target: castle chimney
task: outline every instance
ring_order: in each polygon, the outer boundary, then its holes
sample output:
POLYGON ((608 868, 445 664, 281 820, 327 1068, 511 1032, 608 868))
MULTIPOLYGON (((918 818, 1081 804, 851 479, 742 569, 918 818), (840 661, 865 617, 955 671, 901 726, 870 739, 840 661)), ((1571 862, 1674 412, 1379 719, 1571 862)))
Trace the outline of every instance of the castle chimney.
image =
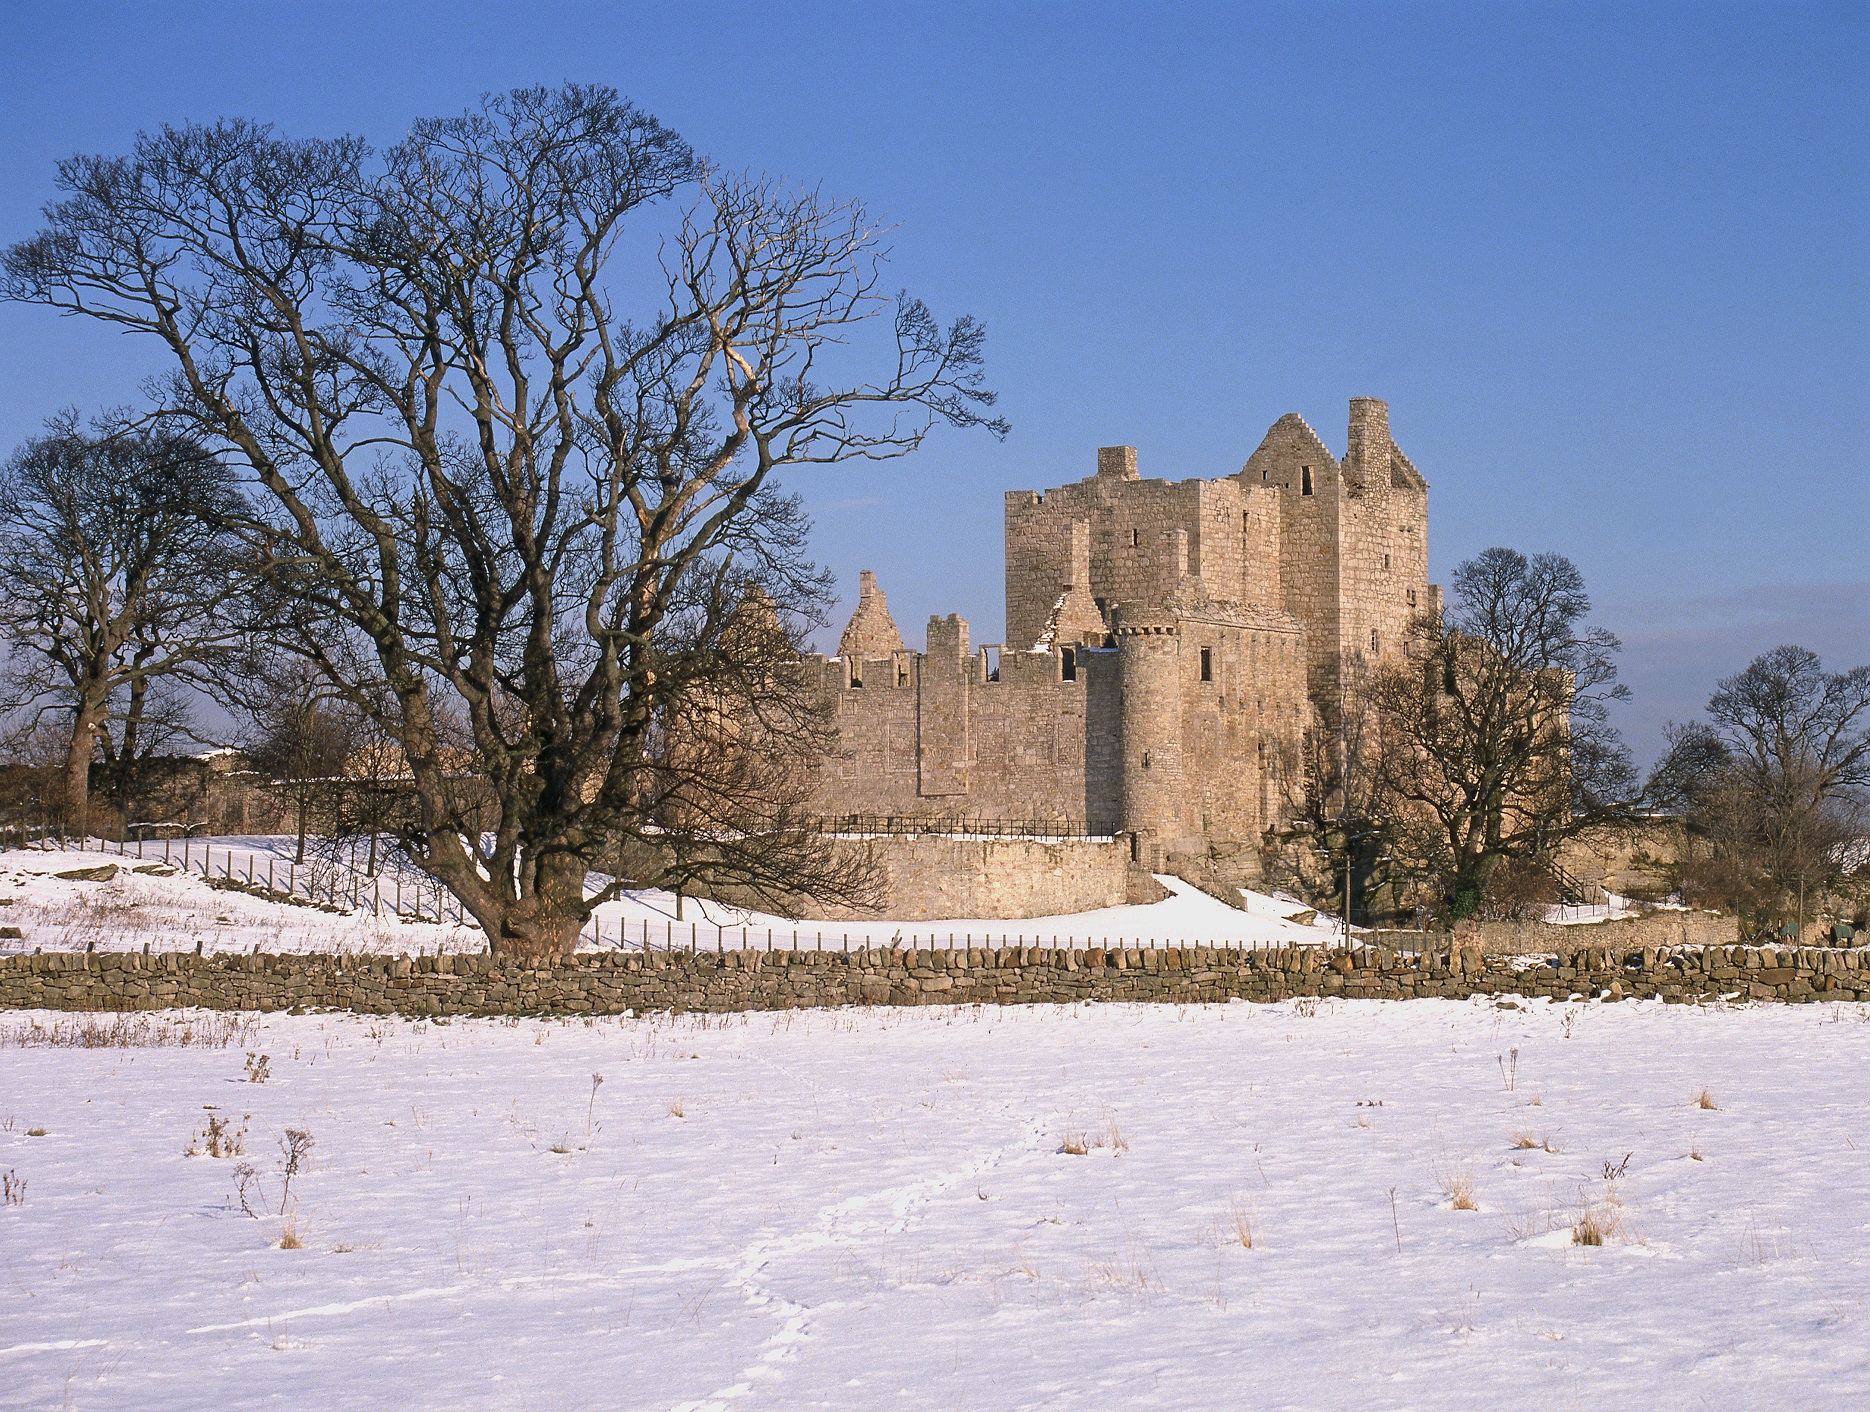
MULTIPOLYGON (((1352 476, 1360 482, 1370 483, 1372 476, 1380 469, 1386 476, 1389 466, 1390 435, 1387 402, 1376 398, 1358 397, 1349 400, 1349 427, 1345 465, 1352 476)), ((1384 483, 1380 476, 1377 483, 1384 483)))
POLYGON ((1098 475, 1125 480, 1135 480, 1139 478, 1136 448, 1131 445, 1098 448, 1098 475))
POLYGON ((1189 574, 1189 535, 1185 529, 1177 529, 1166 532, 1165 539, 1166 546, 1165 567, 1168 579, 1166 591, 1173 591, 1189 574))
POLYGON ((1090 563, 1090 525, 1088 521, 1074 520, 1070 526, 1069 575, 1065 587, 1087 593, 1091 586, 1090 563))
POLYGON ((859 602, 840 638, 838 656, 853 664, 889 657, 904 650, 903 639, 888 610, 886 596, 879 588, 873 571, 864 570, 860 572, 859 602))

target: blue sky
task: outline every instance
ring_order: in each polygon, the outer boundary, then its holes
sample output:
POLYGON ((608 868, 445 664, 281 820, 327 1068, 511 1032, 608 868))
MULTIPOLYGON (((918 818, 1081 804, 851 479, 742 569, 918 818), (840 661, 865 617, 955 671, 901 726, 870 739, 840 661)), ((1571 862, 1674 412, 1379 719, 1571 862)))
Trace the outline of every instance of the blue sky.
MULTIPOLYGON (((858 568, 876 569, 912 642, 930 613, 962 611, 982 642, 1001 633, 1001 493, 1088 475, 1099 444, 1137 444, 1144 475, 1219 475, 1237 469, 1273 419, 1298 410, 1341 450, 1349 396, 1388 398, 1395 435, 1433 483, 1431 548, 1436 576, 1490 543, 1570 554, 1583 568, 1637 695, 1622 718, 1641 759, 1654 754, 1661 721, 1695 713, 1716 678, 1777 641, 1803 641, 1838 666, 1870 661, 1870 276, 1870 9, 1860 5, 1312 4, 1210 7, 536 4, 98 5, 12 0, 0 74, 0 241, 30 234, 61 155, 126 149, 139 127, 240 114, 304 135, 356 132, 387 142, 414 116, 459 110, 485 90, 569 78, 612 83, 720 162, 817 183, 895 221, 893 278, 945 313, 974 312, 990 325, 990 374, 1015 429, 1008 441, 944 433, 912 460, 797 481, 817 517, 819 552, 854 597, 858 568)), ((127 401, 150 355, 105 330, 0 306, 0 445, 12 446, 57 407, 127 401)))

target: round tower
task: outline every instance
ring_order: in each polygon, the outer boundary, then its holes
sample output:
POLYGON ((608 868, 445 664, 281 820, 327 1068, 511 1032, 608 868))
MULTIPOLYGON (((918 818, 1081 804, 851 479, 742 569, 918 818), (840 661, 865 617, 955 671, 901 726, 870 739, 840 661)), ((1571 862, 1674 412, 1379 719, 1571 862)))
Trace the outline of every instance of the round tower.
POLYGON ((1122 829, 1136 836, 1137 860, 1153 870, 1160 870, 1163 853, 1179 847, 1185 833, 1185 782, 1182 743, 1182 639, 1178 619, 1171 613, 1126 605, 1119 610, 1115 629, 1121 681, 1122 829))

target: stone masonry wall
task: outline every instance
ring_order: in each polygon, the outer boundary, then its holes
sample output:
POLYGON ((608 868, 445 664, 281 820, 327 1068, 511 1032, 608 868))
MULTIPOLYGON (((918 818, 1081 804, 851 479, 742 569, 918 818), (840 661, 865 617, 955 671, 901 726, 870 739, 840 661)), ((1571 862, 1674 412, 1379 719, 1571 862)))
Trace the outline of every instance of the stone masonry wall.
POLYGON ((742 1011, 864 1004, 1280 1001, 1288 998, 1547 997, 1556 1000, 1655 998, 1674 1003, 1728 999, 1796 1002, 1870 999, 1870 951, 1746 948, 1610 950, 1592 947, 1567 960, 1505 962, 1470 947, 1412 955, 1383 949, 1252 951, 1206 948, 1113 951, 1015 949, 599 953, 543 968, 504 964, 482 955, 406 958, 267 955, 204 958, 188 954, 60 954, 0 958, 0 1008, 109 1012, 184 1007, 267 1011, 327 1008, 415 1016, 503 1014, 592 1015, 658 1011, 742 1011))
MULTIPOLYGON (((881 870, 885 908, 879 912, 825 906, 803 899, 787 906, 787 914, 814 921, 861 920, 881 915, 906 921, 955 918, 1015 918, 1068 915, 1132 902, 1140 880, 1132 876, 1128 844, 1116 838, 959 837, 945 834, 885 835, 843 846, 868 848, 881 870)), ((755 903, 728 890, 715 894, 720 901, 755 903)))
POLYGON ((825 815, 861 814, 946 819, 1069 823, 1103 833, 1118 827, 1121 759, 1116 719, 1120 688, 1115 651, 1074 651, 1068 676, 1063 648, 1042 652, 1002 652, 996 679, 991 679, 984 654, 975 652, 945 663, 912 654, 903 673, 869 670, 863 688, 850 687, 839 664, 815 658, 806 668, 819 674, 822 690, 834 699, 842 757, 828 764, 819 781, 814 809, 825 815))

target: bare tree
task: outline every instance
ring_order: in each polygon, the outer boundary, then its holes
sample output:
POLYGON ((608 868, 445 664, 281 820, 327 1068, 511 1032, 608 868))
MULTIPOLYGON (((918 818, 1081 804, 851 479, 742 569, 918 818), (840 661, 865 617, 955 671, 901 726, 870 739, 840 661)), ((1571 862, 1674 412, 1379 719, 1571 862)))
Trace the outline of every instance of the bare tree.
POLYGON ((1590 608, 1582 577, 1569 560, 1552 553, 1533 557, 1495 547, 1456 568, 1447 621, 1422 620, 1406 660, 1373 671, 1363 692, 1376 722, 1372 790, 1398 862, 1437 881, 1447 916, 1468 916, 1483 906, 1491 873, 1505 859, 1547 860, 1561 840, 1628 819, 1635 783, 1629 755, 1608 719, 1607 703, 1629 694, 1615 681, 1617 641, 1608 631, 1583 625, 1590 608))
POLYGON ((1853 839, 1864 830, 1864 789, 1870 785, 1870 666, 1829 674, 1816 653, 1789 644, 1760 655, 1742 671, 1719 682, 1706 708, 1710 720, 1669 727, 1670 748, 1649 778, 1648 793, 1654 803, 1683 813, 1691 841, 1701 842, 1707 853, 1683 859, 1683 888, 1701 899, 1760 915, 1788 915, 1808 889, 1836 888, 1854 869, 1853 839))
MULTIPOLYGON (((181 427, 239 453, 267 509, 247 526, 284 606, 276 638, 385 729, 407 760, 417 811, 402 846, 479 920, 499 953, 544 957, 571 947, 587 915, 586 872, 622 841, 672 849, 690 828, 720 843, 710 811, 668 809, 657 761, 685 704, 741 689, 729 633, 741 595, 703 590, 708 581, 760 586, 795 646, 825 607, 825 579, 804 557, 804 517, 775 484, 784 468, 906 454, 939 422, 1005 432, 980 381, 983 330, 965 317, 944 331, 918 300, 896 297, 892 339, 872 321, 883 309, 880 233, 860 209, 704 165, 677 136, 604 87, 570 86, 492 96, 460 117, 424 120, 376 161, 360 139, 290 141, 247 121, 170 129, 140 138, 131 156, 68 159, 46 231, 5 253, 3 293, 153 336, 174 363, 164 411, 181 427)), ((797 893, 840 885, 829 850, 789 841, 797 893)), ((771 809, 749 821, 784 829, 789 816, 771 809)))
POLYGON ((1375 731, 1364 672, 1356 672, 1341 704, 1331 712, 1330 724, 1317 717, 1288 758, 1278 759, 1275 771, 1283 786, 1292 834, 1284 851, 1289 881, 1322 910, 1350 915, 1360 900, 1367 913, 1372 894, 1392 884, 1386 852, 1378 846, 1385 832, 1379 816, 1374 765, 1375 731))
POLYGON ((197 439, 172 432, 99 423, 86 428, 70 413, 52 421, 45 436, 26 443, 0 467, 0 625, 11 650, 10 706, 35 719, 50 711, 70 712, 63 787, 69 823, 82 832, 88 823, 93 758, 135 761, 150 727, 172 731, 183 723, 183 702, 160 688, 185 682, 208 686, 236 654, 243 635, 242 615, 233 610, 244 586, 238 549, 224 522, 241 507, 231 474, 197 439), (113 705, 122 711, 121 736, 109 734, 113 705))
POLYGON ((296 863, 304 863, 308 832, 315 826, 329 828, 343 774, 352 752, 357 723, 344 702, 309 665, 295 658, 275 663, 258 680, 264 689, 253 693, 247 709, 248 725, 242 749, 251 765, 292 808, 297 832, 296 863))

